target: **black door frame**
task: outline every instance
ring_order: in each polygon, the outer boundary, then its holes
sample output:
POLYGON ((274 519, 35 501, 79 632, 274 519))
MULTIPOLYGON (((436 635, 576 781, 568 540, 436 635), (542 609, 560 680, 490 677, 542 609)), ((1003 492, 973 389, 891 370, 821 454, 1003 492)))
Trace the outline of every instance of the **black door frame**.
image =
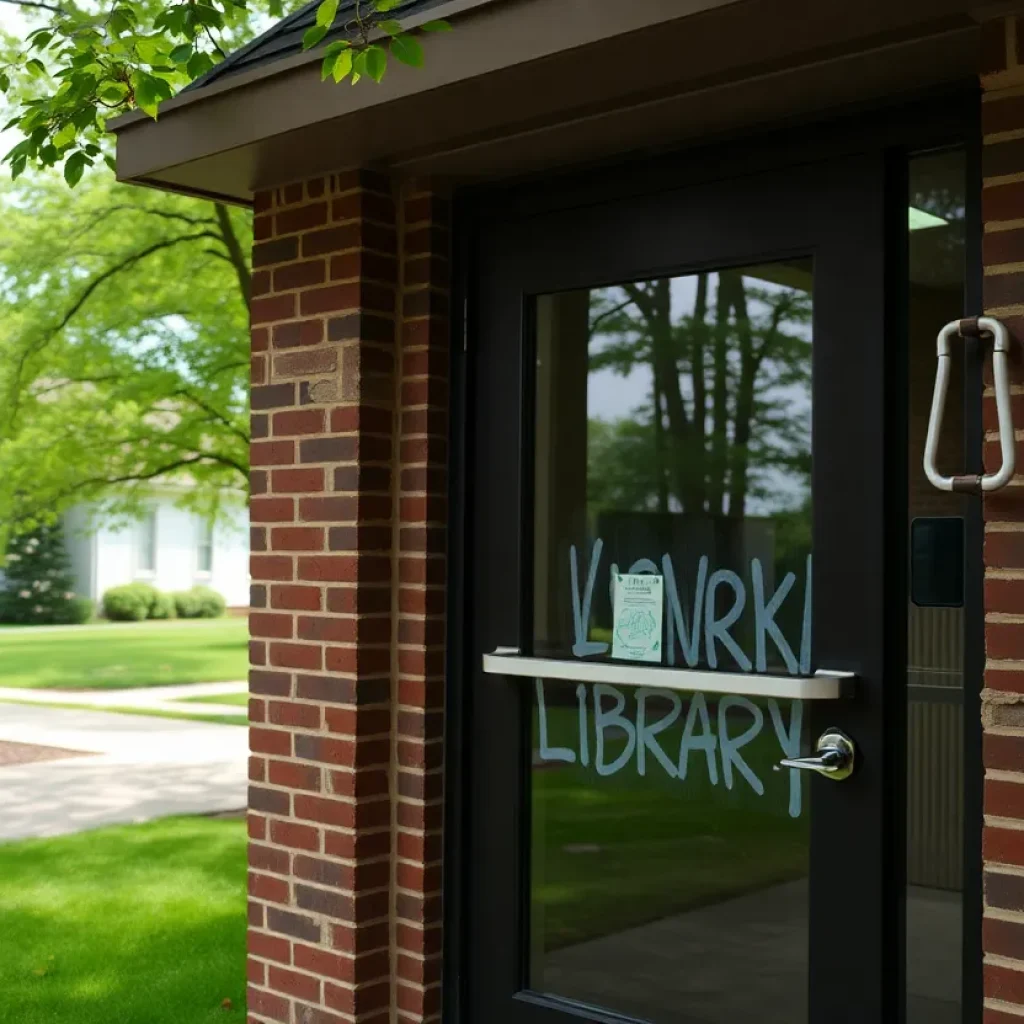
MULTIPOLYGON (((978 86, 971 84, 889 108, 849 111, 829 121, 719 141, 716 145, 538 180, 464 191, 455 200, 454 269, 455 295, 452 340, 451 496, 447 692, 444 981, 445 1021, 477 1024, 465 1003, 466 984, 467 748, 463 741, 467 693, 467 574, 473 534, 468 509, 476 437, 471 436, 468 385, 480 323, 472 302, 479 233, 493 221, 600 204, 661 192, 697 180, 711 181, 735 175, 737 165, 746 173, 874 151, 885 159, 887 240, 879 259, 885 259, 885 345, 900 348, 883 402, 887 410, 905 411, 906 367, 904 337, 906 262, 905 230, 906 162, 910 153, 959 144, 968 152, 968 266, 965 311, 980 311, 980 140, 978 86)), ((974 501, 967 522, 968 565, 965 652, 965 738, 964 1023, 973 1024, 981 1018, 981 822, 980 683, 984 661, 980 558, 983 527, 979 501, 974 501)), ((884 1020, 902 1021, 904 976, 902 897, 905 879, 904 848, 905 692, 887 694, 885 748, 894 797, 888 805, 890 848, 885 852, 888 868, 878 882, 884 905, 897 909, 885 949, 886 968, 879 997, 890 1007, 884 1020)), ((890 501, 900 500, 901 515, 887 515, 886 550, 900 555, 893 565, 905 566, 906 458, 889 460, 885 484, 890 501)), ((965 376, 966 442, 980 463, 980 367, 965 376)), ((905 620, 897 609, 886 627, 885 664, 905 666, 905 620)), ((889 589, 906 594, 905 571, 897 568, 887 575, 889 589)), ((906 417, 897 414, 886 435, 905 439, 906 417)))

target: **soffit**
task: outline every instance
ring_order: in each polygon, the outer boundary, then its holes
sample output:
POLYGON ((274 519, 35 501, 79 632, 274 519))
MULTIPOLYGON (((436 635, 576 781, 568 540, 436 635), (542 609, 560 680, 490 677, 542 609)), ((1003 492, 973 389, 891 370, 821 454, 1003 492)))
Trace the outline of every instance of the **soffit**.
POLYGON ((338 87, 320 82, 318 66, 305 54, 295 66, 243 72, 166 104, 157 123, 135 114, 118 122, 118 175, 125 180, 246 203, 260 188, 358 166, 372 166, 405 174, 442 176, 458 183, 490 179, 670 145, 715 133, 961 79, 975 74, 978 29, 964 0, 878 0, 808 5, 805 0, 635 0, 629 5, 580 0, 556 0, 565 18, 551 19, 552 0, 454 0, 430 10, 431 18, 454 9, 455 32, 430 37, 426 68, 392 67, 381 86, 338 87), (598 9, 602 19, 583 19, 598 9))

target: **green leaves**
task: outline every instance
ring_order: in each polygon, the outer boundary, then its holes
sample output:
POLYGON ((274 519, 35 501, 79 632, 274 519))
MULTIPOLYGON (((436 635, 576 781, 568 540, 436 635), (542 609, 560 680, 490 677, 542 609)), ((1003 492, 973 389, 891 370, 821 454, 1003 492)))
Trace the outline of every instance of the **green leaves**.
POLYGON ((387 53, 380 45, 372 45, 360 54, 364 59, 363 66, 360 71, 379 83, 385 74, 387 63, 387 53))
POLYGON ((74 187, 81 179, 86 167, 91 162, 85 154, 80 151, 75 151, 66 161, 64 167, 64 177, 69 186, 74 187))
MULTIPOLYGON (((78 183, 89 163, 105 158, 113 144, 106 132, 106 120, 136 108, 155 119, 161 103, 192 81, 210 72, 221 58, 249 40, 264 17, 280 17, 288 6, 279 0, 110 0, 102 5, 61 4, 30 6, 31 31, 22 39, 0 35, 6 54, 0 61, 0 88, 13 115, 8 127, 21 132, 22 141, 3 158, 15 178, 29 168, 62 167, 67 182, 78 183)), ((419 34, 449 30, 447 22, 433 20, 413 31, 402 26, 403 0, 362 0, 354 6, 337 0, 321 0, 301 45, 308 50, 327 42, 321 64, 321 78, 355 83, 364 76, 380 83, 391 59, 418 68, 425 62, 419 34)))
POLYGON ((132 75, 131 81, 136 106, 155 119, 157 114, 160 101, 169 97, 172 93, 171 87, 165 79, 154 76, 142 71, 139 71, 132 75))
POLYGON ((71 145, 75 140, 78 130, 74 123, 69 122, 53 136, 52 143, 56 148, 61 149, 71 145))
POLYGON ((338 83, 352 71, 353 55, 350 48, 350 44, 346 41, 334 41, 326 47, 321 68, 321 81, 325 80, 332 75, 338 83))
POLYGON ((353 69, 353 52, 349 49, 339 54, 336 59, 333 67, 332 76, 335 82, 339 83, 351 73, 353 69))
POLYGON ((415 38, 407 34, 402 34, 391 39, 390 46, 392 55, 401 62, 414 67, 421 67, 424 62, 424 55, 422 47, 415 38))
POLYGON ((183 469, 196 481, 195 496, 212 502, 224 486, 244 490, 248 454, 247 375, 248 347, 245 259, 231 262, 229 239, 239 253, 250 251, 250 216, 225 209, 226 229, 212 203, 116 185, 109 174, 86 173, 72 192, 59 174, 37 175, 0 186, 0 272, 5 284, 0 300, 0 521, 10 521, 8 501, 27 515, 41 508, 55 514, 82 500, 122 501, 140 485, 106 483, 156 473, 163 479, 160 469, 200 458, 183 469), (173 407, 174 417, 159 413, 173 407))
POLYGON ((303 49, 310 49, 321 41, 326 35, 328 30, 325 26, 315 25, 306 31, 303 37, 303 49))
POLYGON ((323 0, 317 9, 316 18, 316 25, 328 29, 333 23, 337 14, 339 4, 339 0, 323 0))
MULTIPOLYGON (((422 67, 425 60, 423 48, 418 39, 404 28, 400 20, 381 16, 399 7, 403 0, 368 0, 363 6, 364 14, 356 5, 352 19, 344 25, 348 35, 342 46, 333 42, 325 52, 321 67, 321 80, 331 77, 337 82, 350 78, 353 85, 365 76, 379 83, 386 72, 389 55, 410 67, 422 67), (386 45, 376 41, 381 33, 389 38, 386 45)), ((323 0, 316 12, 316 24, 304 33, 303 48, 309 49, 321 41, 337 18, 339 7, 338 0, 323 0)), ((451 26, 444 20, 433 20, 421 26, 423 32, 448 32, 451 26)))
POLYGON ((208 53, 199 51, 195 53, 189 60, 186 66, 186 72, 189 79, 194 80, 207 72, 214 67, 214 61, 208 53))

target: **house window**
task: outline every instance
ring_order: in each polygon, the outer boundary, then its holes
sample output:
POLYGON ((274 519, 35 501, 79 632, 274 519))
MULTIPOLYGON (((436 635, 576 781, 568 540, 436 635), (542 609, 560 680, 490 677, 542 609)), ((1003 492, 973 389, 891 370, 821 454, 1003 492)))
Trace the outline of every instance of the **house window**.
POLYGON ((196 558, 197 574, 207 576, 212 573, 213 551, 213 524, 207 520, 198 520, 197 525, 197 553, 196 558))
POLYGON ((138 574, 153 575, 156 570, 156 535, 157 517, 155 509, 148 509, 138 524, 137 539, 137 570, 138 574))

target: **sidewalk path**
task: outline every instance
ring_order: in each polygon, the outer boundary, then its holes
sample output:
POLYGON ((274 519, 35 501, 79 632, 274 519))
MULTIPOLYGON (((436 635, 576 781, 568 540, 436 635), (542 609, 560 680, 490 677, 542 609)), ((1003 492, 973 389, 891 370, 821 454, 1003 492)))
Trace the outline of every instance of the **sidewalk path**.
POLYGON ((183 698, 217 696, 247 692, 246 681, 230 681, 167 686, 96 690, 15 688, 0 688, 0 702, 11 701, 38 704, 77 704, 94 706, 99 709, 106 707, 126 707, 155 710, 211 714, 231 714, 243 717, 247 714, 245 706, 238 705, 207 703, 194 704, 181 702, 183 698))
MULTIPOLYGON (((66 834, 113 823, 127 823, 176 814, 207 813, 245 808, 248 742, 247 730, 232 726, 46 707, 42 701, 35 705, 0 703, 0 740, 91 752, 94 756, 39 763, 0 767, 0 842, 26 837, 66 834)), ((2 697, 14 692, 0 691, 2 697)), ((74 699, 65 692, 64 700, 74 699)))

